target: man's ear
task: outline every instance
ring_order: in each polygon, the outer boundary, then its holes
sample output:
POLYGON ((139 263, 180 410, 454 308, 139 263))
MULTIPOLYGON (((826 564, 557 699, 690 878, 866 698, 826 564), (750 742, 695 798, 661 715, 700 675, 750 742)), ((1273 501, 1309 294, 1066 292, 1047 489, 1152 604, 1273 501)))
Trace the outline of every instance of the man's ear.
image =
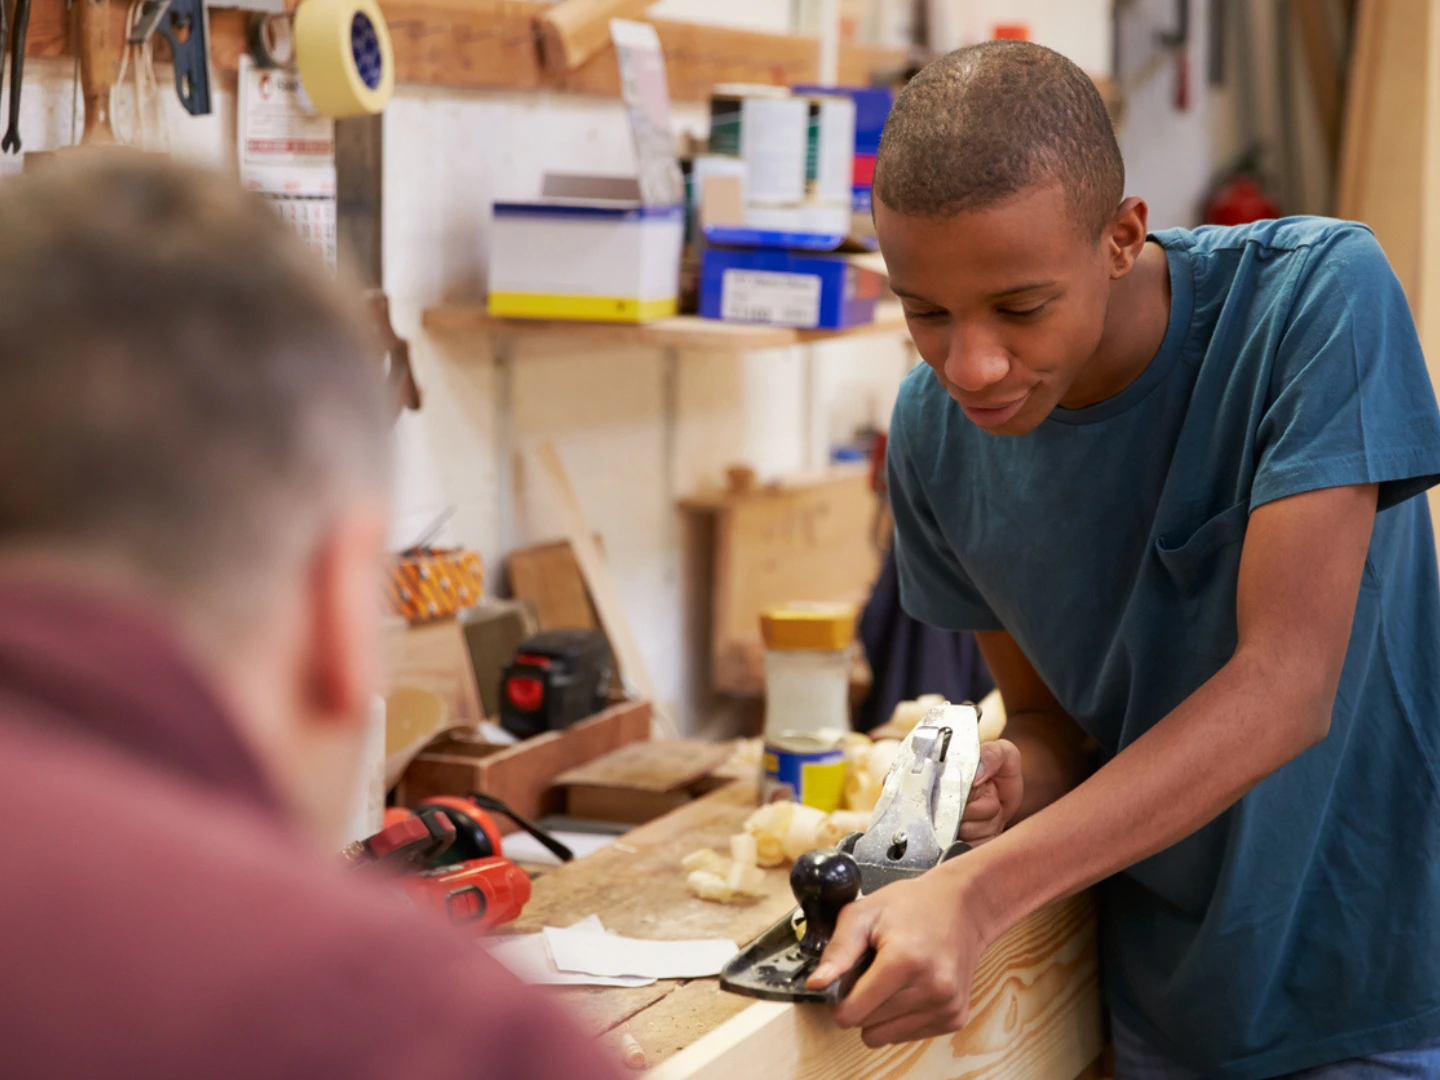
POLYGON ((382 502, 354 504, 334 519, 313 556, 309 582, 310 640, 306 655, 305 687, 309 714, 318 721, 347 723, 364 720, 373 694, 379 689, 379 638, 382 561, 388 521, 382 502))
POLYGON ((1147 236, 1148 206, 1142 198, 1131 196, 1122 202, 1110 227, 1106 255, 1109 262, 1112 279, 1122 277, 1128 274, 1143 250, 1147 236))

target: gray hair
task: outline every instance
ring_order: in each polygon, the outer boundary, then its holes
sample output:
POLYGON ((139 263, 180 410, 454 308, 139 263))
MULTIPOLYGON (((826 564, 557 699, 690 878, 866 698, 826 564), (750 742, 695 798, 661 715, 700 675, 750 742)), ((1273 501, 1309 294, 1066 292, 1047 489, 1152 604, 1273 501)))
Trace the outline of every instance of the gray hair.
POLYGON ((386 491, 389 465, 388 426, 379 360, 351 295, 328 276, 319 260, 262 201, 219 174, 145 155, 113 151, 76 154, 0 184, 0 548, 73 552, 115 563, 193 611, 242 619, 271 594, 266 589, 302 560, 344 500, 386 491))

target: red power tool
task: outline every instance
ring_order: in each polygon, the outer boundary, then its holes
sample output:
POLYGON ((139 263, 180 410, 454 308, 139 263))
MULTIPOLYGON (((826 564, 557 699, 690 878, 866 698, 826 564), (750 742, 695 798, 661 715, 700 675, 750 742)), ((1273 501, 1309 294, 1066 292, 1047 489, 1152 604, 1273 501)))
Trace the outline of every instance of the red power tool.
POLYGON ((346 850, 354 863, 375 866, 397 873, 394 881, 417 906, 436 909, 453 923, 482 933, 517 918, 531 894, 530 878, 503 854, 500 831, 487 810, 506 814, 537 838, 565 862, 574 857, 570 850, 534 824, 513 813, 499 801, 477 793, 467 797, 439 796, 422 801, 413 812, 399 807, 386 810, 386 828, 346 850))

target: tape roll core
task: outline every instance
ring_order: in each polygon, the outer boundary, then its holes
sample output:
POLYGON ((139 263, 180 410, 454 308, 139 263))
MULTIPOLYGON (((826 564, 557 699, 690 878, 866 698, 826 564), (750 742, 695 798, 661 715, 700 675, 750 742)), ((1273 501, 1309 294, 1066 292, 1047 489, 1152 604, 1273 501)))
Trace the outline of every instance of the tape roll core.
POLYGON ((380 113, 393 92, 394 78, 393 51, 386 22, 375 0, 303 0, 293 15, 296 64, 307 94, 319 113, 333 118, 380 113))

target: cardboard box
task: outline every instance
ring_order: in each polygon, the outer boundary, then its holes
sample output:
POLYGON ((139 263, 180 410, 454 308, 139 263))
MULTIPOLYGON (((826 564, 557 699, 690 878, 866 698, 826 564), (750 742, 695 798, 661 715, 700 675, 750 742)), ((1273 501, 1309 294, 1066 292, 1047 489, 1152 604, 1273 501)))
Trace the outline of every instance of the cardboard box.
POLYGON ((503 317, 643 322, 675 315, 685 214, 682 206, 643 206, 637 200, 568 198, 529 202, 495 203, 490 243, 489 313, 503 317))
POLYGON ((752 250, 708 248, 702 264, 700 313, 707 318, 803 328, 841 329, 873 321, 883 285, 883 277, 842 257, 763 249, 752 250))

